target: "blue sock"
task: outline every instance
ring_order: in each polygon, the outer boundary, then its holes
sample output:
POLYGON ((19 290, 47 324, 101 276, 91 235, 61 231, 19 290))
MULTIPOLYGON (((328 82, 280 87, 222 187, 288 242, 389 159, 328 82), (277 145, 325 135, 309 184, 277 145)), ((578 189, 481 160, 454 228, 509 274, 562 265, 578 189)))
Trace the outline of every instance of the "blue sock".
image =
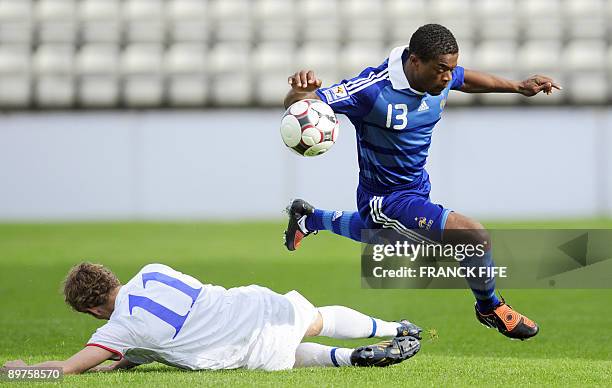
POLYGON ((308 216, 305 223, 306 227, 309 231, 320 230, 328 230, 334 233, 354 240, 360 242, 361 240, 361 230, 365 228, 358 212, 340 211, 330 211, 315 209, 314 213, 308 216))
MULTIPOLYGON (((499 303, 499 300, 495 294, 495 277, 483 277, 467 278, 468 283, 476 299, 477 307, 479 311, 484 312, 490 310, 499 303)), ((466 267, 493 267, 494 263, 492 257, 492 253, 490 249, 482 256, 477 256, 467 257, 459 263, 460 265, 466 267)), ((478 274, 478 269, 476 269, 476 274, 478 274)))

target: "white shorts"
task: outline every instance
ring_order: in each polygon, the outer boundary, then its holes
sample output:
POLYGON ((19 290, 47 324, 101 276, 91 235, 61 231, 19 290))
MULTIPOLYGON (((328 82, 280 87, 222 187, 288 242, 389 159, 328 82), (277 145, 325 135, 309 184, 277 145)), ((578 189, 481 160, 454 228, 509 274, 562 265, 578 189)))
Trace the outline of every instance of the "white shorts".
POLYGON ((318 311, 309 301, 298 292, 294 290, 280 296, 276 301, 279 305, 275 317, 270 317, 269 321, 264 327, 255 341, 250 351, 246 367, 250 369, 261 369, 269 371, 291 369, 295 363, 295 355, 297 348, 302 341, 309 327, 317 317, 318 311))

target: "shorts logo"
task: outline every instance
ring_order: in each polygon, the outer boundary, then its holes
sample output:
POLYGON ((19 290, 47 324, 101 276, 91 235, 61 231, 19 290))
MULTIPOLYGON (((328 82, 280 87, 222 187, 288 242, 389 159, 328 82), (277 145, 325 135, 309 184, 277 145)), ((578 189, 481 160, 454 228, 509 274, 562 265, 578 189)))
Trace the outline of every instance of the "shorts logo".
POLYGON ((431 219, 428 221, 426 217, 419 217, 414 220, 417 221, 417 224, 420 229, 423 229, 430 230, 430 229, 433 224, 433 220, 431 219))
POLYGON ((332 222, 335 221, 343 215, 343 211, 335 211, 332 217, 332 222))

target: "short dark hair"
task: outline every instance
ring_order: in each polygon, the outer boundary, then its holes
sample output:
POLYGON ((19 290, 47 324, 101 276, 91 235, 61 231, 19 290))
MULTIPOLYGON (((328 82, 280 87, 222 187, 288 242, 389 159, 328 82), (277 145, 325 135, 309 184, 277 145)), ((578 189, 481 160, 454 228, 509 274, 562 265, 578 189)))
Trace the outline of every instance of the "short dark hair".
POLYGON ((114 274, 102 265, 84 262, 73 267, 68 274, 64 282, 64 294, 66 303, 70 305, 73 309, 79 312, 86 312, 88 308, 96 307, 106 304, 112 290, 120 286, 120 282, 114 274))
POLYGON ((429 61, 436 58, 441 55, 458 53, 459 49, 456 39, 449 29, 439 24, 427 24, 418 28, 411 37, 408 50, 408 54, 414 54, 423 61, 429 61))

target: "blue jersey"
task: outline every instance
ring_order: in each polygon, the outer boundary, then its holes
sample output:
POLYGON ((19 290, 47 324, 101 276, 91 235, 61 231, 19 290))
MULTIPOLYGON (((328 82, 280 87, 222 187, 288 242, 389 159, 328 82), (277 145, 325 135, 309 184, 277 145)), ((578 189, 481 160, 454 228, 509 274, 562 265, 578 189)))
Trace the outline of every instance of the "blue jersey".
POLYGON ((403 69, 404 62, 407 58, 405 47, 394 48, 386 61, 376 68, 368 67, 353 79, 345 80, 328 88, 319 89, 316 94, 337 113, 346 115, 356 128, 358 154, 360 171, 359 178, 361 186, 375 193, 383 193, 410 188, 420 181, 427 181, 427 174, 424 168, 428 154, 433 128, 440 119, 450 90, 460 88, 464 81, 464 68, 456 67, 452 73, 452 80, 439 95, 432 95, 414 90, 410 86, 403 69))

